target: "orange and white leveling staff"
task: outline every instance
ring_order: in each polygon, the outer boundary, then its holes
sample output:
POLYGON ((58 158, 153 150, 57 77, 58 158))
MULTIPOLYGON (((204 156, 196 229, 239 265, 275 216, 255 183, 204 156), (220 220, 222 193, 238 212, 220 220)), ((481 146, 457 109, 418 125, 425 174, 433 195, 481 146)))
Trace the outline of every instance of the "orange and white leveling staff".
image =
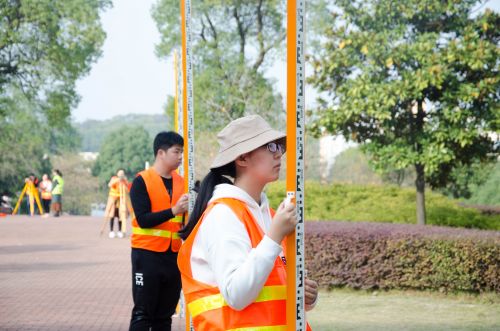
POLYGON ((288 200, 296 203, 298 224, 294 233, 290 234, 286 239, 287 299, 287 331, 306 331, 306 325, 304 305, 304 284, 305 280, 304 267, 304 158, 304 68, 304 26, 305 0, 287 0, 287 150, 286 187, 288 200))
MULTIPOLYGON (((182 131, 183 127, 182 123, 182 119, 183 115, 180 109, 179 104, 179 91, 180 93, 179 85, 179 80, 180 75, 179 66, 179 55, 177 50, 174 50, 174 76, 175 86, 174 109, 174 131, 183 137, 182 131)), ((176 309, 176 313, 182 318, 184 318, 185 306, 185 302, 182 290, 181 291, 180 299, 176 309)), ((184 174, 184 167, 181 167, 176 170, 182 177, 184 174)))
MULTIPOLYGON (((185 142, 183 155, 185 186, 185 193, 189 193, 189 202, 188 213, 191 212, 194 206, 194 141, 194 114, 193 91, 193 75, 191 39, 192 34, 191 29, 191 0, 181 0, 181 19, 182 41, 182 100, 182 111, 183 115, 182 119, 182 123, 185 142)), ((185 309, 186 330, 193 330, 191 319, 187 309, 185 309)))

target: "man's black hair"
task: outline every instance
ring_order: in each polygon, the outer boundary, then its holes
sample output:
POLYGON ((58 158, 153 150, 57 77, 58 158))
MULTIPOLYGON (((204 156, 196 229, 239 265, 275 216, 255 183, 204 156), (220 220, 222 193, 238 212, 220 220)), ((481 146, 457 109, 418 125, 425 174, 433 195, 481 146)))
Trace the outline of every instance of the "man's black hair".
POLYGON ((157 154, 159 149, 166 150, 171 147, 175 145, 178 145, 182 147, 184 146, 184 141, 182 137, 182 136, 175 132, 171 131, 165 132, 167 131, 162 131, 156 135, 153 146, 154 152, 154 154, 155 158, 157 154))

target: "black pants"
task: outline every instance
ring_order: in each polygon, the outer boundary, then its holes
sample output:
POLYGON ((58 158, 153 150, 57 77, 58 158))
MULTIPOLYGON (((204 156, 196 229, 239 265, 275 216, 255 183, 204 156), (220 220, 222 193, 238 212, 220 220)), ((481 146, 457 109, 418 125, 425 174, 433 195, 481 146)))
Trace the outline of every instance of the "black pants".
POLYGON ((42 206, 44 211, 44 213, 50 213, 50 211, 51 199, 42 199, 41 202, 42 202, 42 206))
POLYGON ((116 218, 118 221, 118 231, 121 232, 122 226, 122 222, 119 217, 119 209, 117 208, 115 208, 115 210, 114 214, 112 218, 110 218, 110 230, 112 233, 114 226, 114 219, 116 218))
POLYGON ((171 331, 172 316, 175 312, 176 307, 180 296, 181 284, 180 272, 177 266, 177 254, 170 251, 160 253, 141 249, 132 248, 131 258, 132 260, 132 288, 134 304, 129 331, 171 331))

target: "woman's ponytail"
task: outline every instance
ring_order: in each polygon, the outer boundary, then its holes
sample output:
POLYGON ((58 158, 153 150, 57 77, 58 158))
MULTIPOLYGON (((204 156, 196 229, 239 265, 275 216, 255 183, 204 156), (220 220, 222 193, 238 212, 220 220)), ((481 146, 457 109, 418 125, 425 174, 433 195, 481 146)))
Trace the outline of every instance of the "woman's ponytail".
POLYGON ((223 184, 233 184, 231 180, 225 176, 235 177, 235 164, 233 162, 220 168, 211 169, 201 183, 195 203, 188 222, 179 232, 180 237, 184 240, 186 240, 198 222, 205 210, 210 199, 211 199, 216 185, 223 184))

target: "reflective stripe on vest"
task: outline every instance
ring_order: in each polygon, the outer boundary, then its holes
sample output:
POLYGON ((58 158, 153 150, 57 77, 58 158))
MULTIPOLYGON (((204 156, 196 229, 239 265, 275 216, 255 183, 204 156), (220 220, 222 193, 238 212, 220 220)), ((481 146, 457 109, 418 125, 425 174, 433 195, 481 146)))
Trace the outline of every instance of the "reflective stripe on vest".
POLYGON ((229 331, 286 331, 288 327, 279 325, 280 326, 270 326, 250 327, 246 327, 242 328, 232 329, 226 330, 229 331))
MULTIPOLYGON (((253 302, 241 310, 235 310, 226 302, 218 287, 196 280, 193 276, 191 266, 191 251, 200 226, 204 218, 216 204, 222 203, 231 209, 246 228, 252 247, 256 247, 263 239, 264 234, 245 203, 239 200, 228 198, 221 198, 210 203, 193 230, 180 249, 178 259, 178 264, 181 274, 183 290, 188 307, 191 313, 194 329, 200 331, 286 331, 286 271, 284 263, 278 255, 275 261, 274 266, 258 296, 253 302)), ((311 330, 307 323, 307 331, 311 330)), ((271 216, 274 211, 270 210, 271 216)))
MULTIPOLYGON (((221 294, 216 294, 208 296, 195 300, 188 304, 189 309, 191 313, 192 317, 197 317, 196 316, 209 310, 221 308, 228 305, 221 294)), ((279 286, 265 286, 261 291, 258 296, 253 302, 260 302, 278 300, 286 300, 287 296, 286 291, 286 286, 277 285, 279 286)))
POLYGON ((134 234, 143 235, 147 235, 161 237, 170 238, 172 235, 171 231, 164 230, 158 229, 153 229, 149 228, 145 229, 138 227, 132 227, 132 233, 134 234))
POLYGON ((178 215, 176 216, 172 219, 171 218, 170 222, 177 223, 183 223, 183 216, 178 215))
MULTIPOLYGON (((180 239, 180 234, 179 236, 178 232, 153 228, 142 228, 133 226, 132 229, 132 233, 138 235, 145 235, 161 237, 168 238, 176 239, 180 239)), ((181 216, 177 216, 170 220, 170 222, 177 223, 182 223, 182 218, 181 216)))

